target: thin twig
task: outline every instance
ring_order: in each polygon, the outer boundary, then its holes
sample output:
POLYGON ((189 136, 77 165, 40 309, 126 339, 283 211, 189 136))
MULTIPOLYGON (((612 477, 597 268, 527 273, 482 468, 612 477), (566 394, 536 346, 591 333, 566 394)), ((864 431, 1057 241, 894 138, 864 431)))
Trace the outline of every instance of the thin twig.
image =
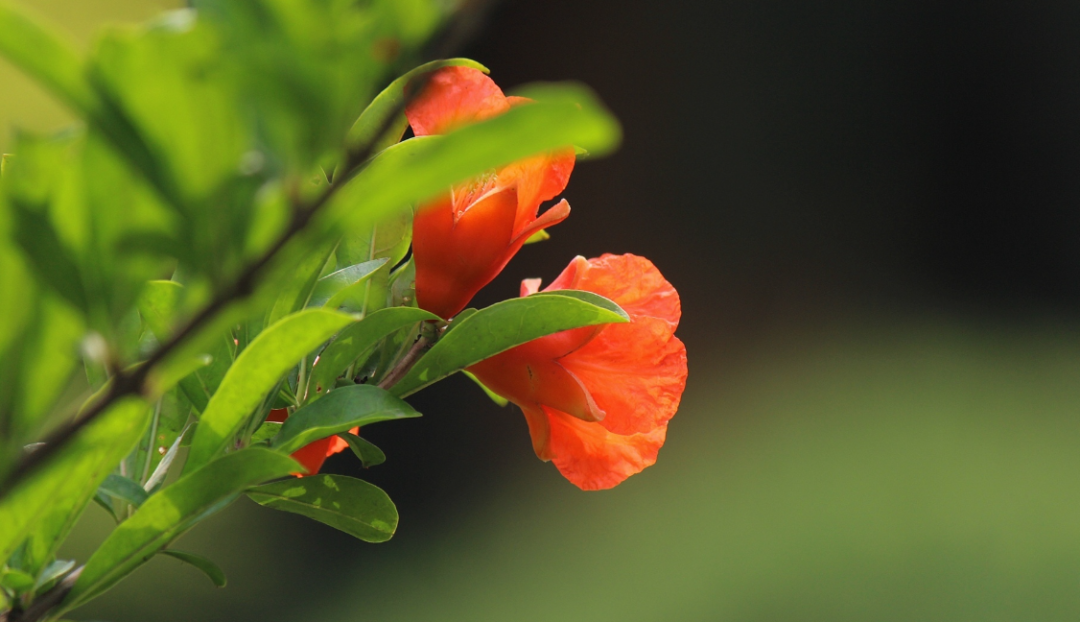
POLYGON ((387 389, 391 387, 404 377, 412 368, 426 349, 431 341, 427 335, 421 335, 408 351, 377 385, 380 389, 387 389))
POLYGON ((51 609, 60 604, 74 586, 85 567, 81 565, 63 578, 59 583, 39 597, 26 609, 22 611, 14 611, 9 613, 7 618, 0 618, 0 622, 37 622, 45 618, 51 609))

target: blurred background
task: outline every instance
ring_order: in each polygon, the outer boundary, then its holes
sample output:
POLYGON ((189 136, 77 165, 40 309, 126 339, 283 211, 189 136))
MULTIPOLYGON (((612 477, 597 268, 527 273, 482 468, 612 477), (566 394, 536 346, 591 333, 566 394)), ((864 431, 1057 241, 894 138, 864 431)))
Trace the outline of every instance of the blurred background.
MULTIPOLYGON (((535 80, 579 79, 596 89, 624 124, 625 145, 610 159, 581 162, 565 194, 575 211, 547 243, 527 247, 477 302, 513 297, 521 277, 553 278, 574 255, 632 252, 651 258, 682 294, 690 371, 688 389, 657 464, 610 492, 582 493, 533 456, 521 413, 496 407, 461 377, 427 390, 413 401, 426 417, 364 431, 390 458, 366 473, 350 455, 331 459, 327 469, 361 476, 387 489, 402 513, 398 535, 388 544, 369 545, 309 520, 240 502, 184 537, 178 546, 217 559, 231 580, 223 591, 175 560, 159 558, 74 617, 105 620, 642 621, 1070 620, 1080 615, 1080 5, 1074 2, 860 2, 853 0, 646 3, 634 1, 506 0, 463 54, 487 64, 506 89, 535 80)), ((84 46, 100 23, 141 20, 180 3, 163 0, 17 0, 57 22, 84 46)), ((6 65, 0 64, 0 148, 10 144, 10 128, 54 129, 68 120, 63 110, 6 65)), ((84 557, 107 532, 110 518, 91 506, 67 554, 84 557)))

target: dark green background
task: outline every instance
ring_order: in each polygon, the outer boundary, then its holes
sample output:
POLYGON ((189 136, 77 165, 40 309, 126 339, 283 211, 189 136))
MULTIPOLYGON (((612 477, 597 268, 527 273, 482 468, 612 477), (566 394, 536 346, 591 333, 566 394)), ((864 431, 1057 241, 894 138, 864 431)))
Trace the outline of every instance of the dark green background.
MULTIPOLYGON (((1080 4, 1061 2, 731 2, 669 3, 522 0, 504 3, 466 53, 489 65, 502 86, 573 77, 593 86, 625 124, 625 145, 613 158, 581 164, 565 194, 575 211, 546 244, 527 247, 480 299, 483 304, 514 295, 521 277, 553 278, 575 253, 633 252, 651 257, 681 292, 691 371, 685 400, 657 465, 611 492, 582 494, 532 455, 523 419, 512 409, 498 409, 461 377, 424 392, 412 401, 426 417, 368 430, 390 461, 364 474, 398 501, 402 525, 391 543, 371 546, 304 519, 240 503, 183 538, 179 546, 218 559, 231 579, 223 591, 172 559, 158 559, 76 617, 112 620, 590 620, 858 621, 869 620, 1076 620, 1080 614, 1080 61, 1080 4)), ((131 0, 26 0, 88 43, 94 22, 143 18, 168 3, 131 0)), ((0 64, 0 122, 44 129, 62 123, 62 112, 0 64)), ((68 552, 84 556, 104 534, 109 520, 94 506, 68 552)), ((327 462, 331 471, 356 473, 356 460, 346 456, 327 462)))

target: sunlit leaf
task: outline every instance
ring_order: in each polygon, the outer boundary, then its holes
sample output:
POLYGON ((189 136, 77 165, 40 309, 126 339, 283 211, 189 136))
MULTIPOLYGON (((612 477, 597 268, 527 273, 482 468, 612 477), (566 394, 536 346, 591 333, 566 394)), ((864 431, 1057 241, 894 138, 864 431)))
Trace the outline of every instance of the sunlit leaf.
POLYGON ((83 429, 58 453, 29 477, 22 480, 0 500, 0 561, 8 559, 17 546, 33 532, 28 551, 24 556, 32 560, 31 567, 41 568, 55 551, 91 499, 100 484, 122 459, 136 446, 148 423, 149 408, 141 399, 128 398, 117 403, 83 429))
POLYGON ((283 424, 280 433, 272 442, 273 449, 290 454, 313 441, 340 433, 356 427, 383 421, 412 418, 421 416, 410 405, 380 388, 369 385, 354 385, 333 390, 324 397, 292 413, 283 424))
POLYGON ((398 519, 396 507, 384 491, 377 487, 361 480, 339 475, 319 475, 268 484, 250 490, 248 494, 253 500, 264 506, 305 516, 326 524, 367 542, 382 542, 390 539, 396 530, 398 519))
POLYGON ((371 276, 388 262, 389 258, 381 258, 345 267, 319 279, 311 295, 308 305, 314 307, 324 306, 333 309, 338 308, 346 299, 362 297, 363 293, 362 289, 371 276))
POLYGON ((237 357, 201 417, 193 439, 185 471, 190 472, 208 462, 221 451, 241 429, 247 418, 284 374, 302 358, 339 330, 354 321, 351 316, 322 309, 308 309, 288 316, 265 330, 237 357))
POLYGON ((137 512, 115 529, 87 562, 84 570, 63 604, 63 609, 69 609, 108 589, 201 520, 227 506, 248 487, 299 470, 299 465, 287 456, 261 448, 252 447, 225 456, 185 476, 147 499, 137 512))
POLYGON ((470 315, 445 334, 416 364, 408 374, 390 390, 397 396, 406 396, 471 365, 515 346, 546 335, 579 327, 628 321, 626 314, 613 302, 596 294, 571 290, 561 290, 557 292, 546 292, 500 302, 470 315))

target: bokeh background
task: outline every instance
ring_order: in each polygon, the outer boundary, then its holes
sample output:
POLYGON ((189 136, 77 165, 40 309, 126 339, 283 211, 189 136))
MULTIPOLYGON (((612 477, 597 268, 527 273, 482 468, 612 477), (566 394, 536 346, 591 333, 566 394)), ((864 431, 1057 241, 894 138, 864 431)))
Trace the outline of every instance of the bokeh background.
MULTIPOLYGON (((75 618, 111 620, 648 621, 1078 620, 1080 604, 1080 4, 1068 2, 790 0, 685 2, 507 0, 464 53, 486 63, 505 88, 537 80, 580 79, 595 88, 625 125, 625 144, 613 158, 580 163, 566 192, 575 212, 546 243, 527 247, 479 302, 511 297, 523 277, 553 278, 575 253, 632 252, 650 257, 681 292, 691 370, 687 392, 657 465, 609 492, 583 494, 532 455, 522 415, 490 403, 467 381, 456 377, 415 398, 425 418, 367 430, 390 461, 360 475, 387 489, 403 516, 394 541, 367 545, 324 526, 242 501, 183 538, 179 547, 212 556, 230 575, 225 591, 170 558, 154 561, 75 618)), ((57 22, 86 46, 98 24, 140 20, 179 3, 166 0, 18 0, 57 22)), ((65 112, 6 65, 0 64, 0 146, 10 144, 10 128, 54 129, 66 123, 65 112)), ((107 532, 110 519, 91 507, 67 553, 84 557, 107 532)), ((361 471, 351 456, 331 459, 328 469, 353 475, 361 471)))

